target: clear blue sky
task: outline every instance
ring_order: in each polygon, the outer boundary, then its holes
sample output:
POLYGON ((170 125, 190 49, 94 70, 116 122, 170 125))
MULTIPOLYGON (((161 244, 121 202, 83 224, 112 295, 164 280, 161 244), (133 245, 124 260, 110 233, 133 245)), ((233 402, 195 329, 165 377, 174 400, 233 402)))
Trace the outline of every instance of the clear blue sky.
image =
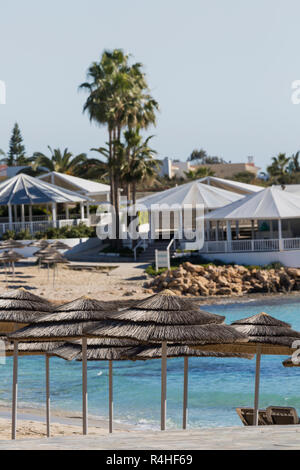
POLYGON ((20 124, 28 153, 35 151, 47 151, 47 145, 67 147, 75 153, 87 151, 92 147, 103 145, 106 140, 106 131, 90 124, 87 116, 82 115, 82 106, 86 96, 77 90, 91 62, 98 59, 105 48, 122 48, 144 64, 153 94, 160 104, 161 108, 156 129, 152 131, 156 136, 153 145, 161 156, 168 156, 184 160, 196 146, 204 148, 212 155, 218 155, 233 162, 244 161, 248 155, 254 155, 256 163, 264 167, 272 156, 280 152, 293 153, 300 148, 300 105, 291 104, 291 82, 300 78, 300 2, 296 0, 151 0, 115 0, 111 2, 99 0, 0 0, 0 80, 5 80, 7 87, 7 105, 0 105, 0 148, 7 150, 11 130, 15 121, 20 124))

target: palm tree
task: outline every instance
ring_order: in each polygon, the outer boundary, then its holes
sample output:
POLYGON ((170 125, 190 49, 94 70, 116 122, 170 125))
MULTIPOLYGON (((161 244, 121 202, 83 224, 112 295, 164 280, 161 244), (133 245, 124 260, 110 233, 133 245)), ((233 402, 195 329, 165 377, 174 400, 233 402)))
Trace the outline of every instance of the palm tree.
POLYGON ((138 125, 143 128, 147 128, 151 124, 155 124, 155 112, 159 106, 150 95, 140 62, 129 66, 129 55, 118 49, 111 51, 104 51, 100 62, 94 62, 88 70, 87 76, 88 80, 79 87, 88 91, 89 95, 84 106, 84 112, 88 112, 91 121, 94 121, 101 126, 107 126, 108 132, 108 147, 96 149, 107 158, 107 164, 111 189, 111 203, 115 206, 116 218, 116 232, 118 238, 119 230, 119 189, 121 181, 120 174, 124 158, 121 142, 121 133, 124 128, 132 129, 138 125))
POLYGON ((196 180, 209 176, 214 176, 215 174, 215 172, 209 168, 207 167, 199 167, 194 170, 190 170, 187 172, 185 172, 186 179, 191 180, 191 181, 196 180))
POLYGON ((288 166, 290 162, 291 158, 287 157, 285 153, 280 153, 277 157, 273 157, 272 159, 272 163, 268 168, 267 166, 267 170, 270 176, 270 179, 272 183, 281 184, 285 184, 289 182, 290 180, 290 175, 288 170, 288 166))
POLYGON ((76 176, 82 175, 83 169, 83 165, 87 165, 88 161, 87 155, 84 153, 75 156, 66 148, 63 152, 59 149, 52 149, 49 145, 48 148, 51 155, 49 157, 44 154, 40 152, 35 152, 33 156, 34 160, 33 165, 33 169, 37 171, 42 168, 45 168, 51 172, 53 171, 57 172, 64 173, 76 176))

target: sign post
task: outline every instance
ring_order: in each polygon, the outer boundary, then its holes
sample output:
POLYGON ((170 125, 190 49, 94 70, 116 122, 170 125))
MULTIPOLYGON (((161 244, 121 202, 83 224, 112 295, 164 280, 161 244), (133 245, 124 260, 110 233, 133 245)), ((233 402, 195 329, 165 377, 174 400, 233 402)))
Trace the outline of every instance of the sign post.
POLYGON ((167 250, 163 251, 157 250, 155 250, 155 258, 156 270, 157 272, 159 268, 166 268, 170 269, 170 252, 167 250))

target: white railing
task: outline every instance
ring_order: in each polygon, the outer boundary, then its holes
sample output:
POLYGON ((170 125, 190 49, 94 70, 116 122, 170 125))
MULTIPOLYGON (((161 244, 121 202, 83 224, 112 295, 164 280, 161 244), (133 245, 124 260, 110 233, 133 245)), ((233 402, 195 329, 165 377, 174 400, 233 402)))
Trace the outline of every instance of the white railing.
POLYGON ((288 238, 290 239, 285 239, 283 240, 284 244, 284 250, 295 250, 300 249, 300 238, 288 238))
POLYGON ((292 239, 281 239, 283 240, 275 239, 253 240, 244 240, 222 241, 206 241, 201 252, 206 253, 215 253, 238 252, 268 252, 275 251, 296 250, 300 250, 300 238, 294 238, 292 239))
POLYGON ((31 233, 41 232, 45 232, 51 228, 60 228, 66 226, 75 226, 82 222, 87 225, 89 225, 89 219, 70 219, 66 220, 58 220, 54 222, 50 220, 43 221, 21 222, 15 222, 10 224, 8 223, 0 223, 0 236, 10 230, 14 231, 15 233, 19 233, 20 231, 27 230, 31 233))

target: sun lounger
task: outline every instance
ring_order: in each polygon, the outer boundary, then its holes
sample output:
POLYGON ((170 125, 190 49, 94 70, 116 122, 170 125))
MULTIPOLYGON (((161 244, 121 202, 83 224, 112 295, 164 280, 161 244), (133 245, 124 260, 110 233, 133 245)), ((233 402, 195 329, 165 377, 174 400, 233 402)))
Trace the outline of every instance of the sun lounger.
POLYGON ((274 425, 292 425, 299 424, 299 418, 297 412, 295 409, 296 408, 288 407, 271 406, 266 409, 268 420, 274 425))
MULTIPOLYGON (((252 426, 254 421, 254 409, 252 408, 236 408, 237 413, 240 418, 242 422, 245 426, 252 426)), ((268 425, 272 423, 268 420, 266 410, 259 410, 258 419, 258 425, 268 425)))

